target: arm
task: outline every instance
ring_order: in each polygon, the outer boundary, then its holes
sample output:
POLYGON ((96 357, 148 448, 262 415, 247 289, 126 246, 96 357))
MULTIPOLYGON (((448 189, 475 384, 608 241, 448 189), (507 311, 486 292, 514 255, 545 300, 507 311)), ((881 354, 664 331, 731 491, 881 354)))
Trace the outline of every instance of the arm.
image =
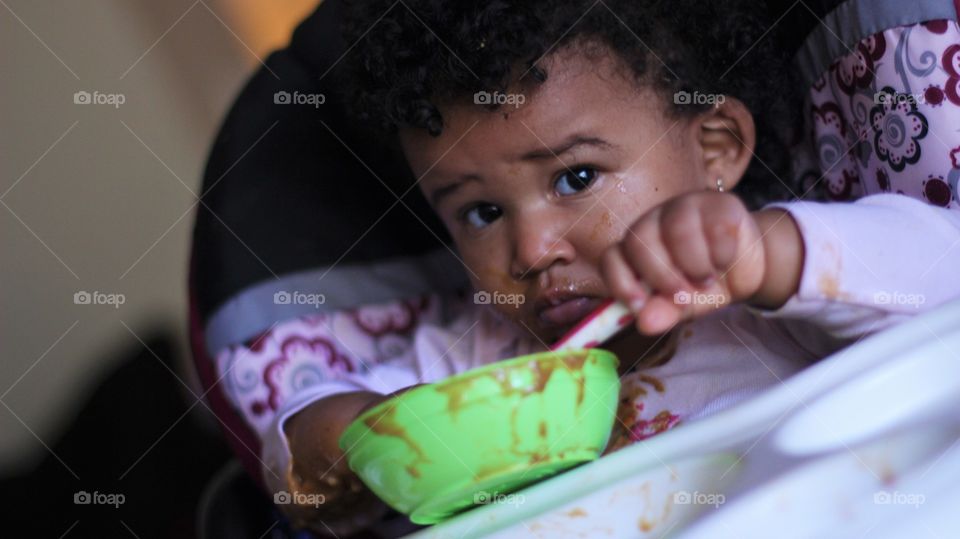
POLYGON ((752 214, 762 240, 764 255, 764 275, 758 290, 746 300, 748 304, 756 307, 773 309, 781 306, 797 292, 803 271, 805 250, 802 235, 796 222, 785 209, 765 209, 752 214))
POLYGON ((653 335, 667 330, 679 321, 707 314, 724 303, 743 302, 760 316, 805 319, 836 337, 850 338, 876 331, 923 310, 960 296, 960 281, 952 275, 960 265, 960 213, 932 206, 901 195, 874 195, 852 203, 793 202, 773 204, 751 215, 734 195, 706 192, 680 196, 647 213, 631 226, 624 240, 610 248, 603 258, 604 276, 617 298, 631 305, 636 313, 638 331, 653 335))
MULTIPOLYGON (((410 349, 400 356, 358 366, 351 372, 325 372, 325 378, 303 387, 291 387, 283 394, 278 407, 261 430, 263 477, 271 493, 288 493, 289 497, 278 506, 292 518, 297 526, 309 528, 323 534, 345 535, 361 529, 378 520, 386 509, 349 469, 337 443, 344 429, 364 411, 392 395, 424 382, 430 382, 509 355, 527 353, 533 343, 518 343, 509 326, 490 314, 488 309, 468 303, 463 310, 449 303, 448 310, 459 313, 453 320, 422 319, 413 332, 410 349)), ((311 357, 302 352, 286 358, 291 362, 298 358, 299 363, 289 368, 323 365, 324 357, 311 357)), ((248 358, 253 365, 263 365, 261 359, 274 357, 270 350, 265 349, 262 355, 248 358)), ((299 331, 327 332, 328 327, 308 325, 299 331)), ((330 325, 339 328, 338 340, 346 338, 343 326, 330 325)), ((256 381, 268 378, 257 370, 256 381)), ((344 347, 346 352, 356 349, 356 344, 344 347)))
POLYGON ((359 479, 349 468, 345 456, 338 446, 338 441, 346 427, 367 409, 390 397, 365 390, 333 395, 314 402, 290 417, 283 426, 291 453, 288 481, 289 503, 280 506, 291 517, 294 526, 308 528, 322 535, 332 534, 337 535, 350 534, 379 520, 386 513, 386 507, 359 479))
POLYGON ((956 298, 960 298, 960 281, 955 277, 960 264, 960 212, 927 204, 903 195, 883 194, 865 197, 853 203, 788 202, 770 205, 764 211, 788 211, 796 224, 803 242, 805 258, 797 290, 782 303, 754 303, 750 308, 761 317, 807 320, 838 338, 854 338, 877 331, 956 298))

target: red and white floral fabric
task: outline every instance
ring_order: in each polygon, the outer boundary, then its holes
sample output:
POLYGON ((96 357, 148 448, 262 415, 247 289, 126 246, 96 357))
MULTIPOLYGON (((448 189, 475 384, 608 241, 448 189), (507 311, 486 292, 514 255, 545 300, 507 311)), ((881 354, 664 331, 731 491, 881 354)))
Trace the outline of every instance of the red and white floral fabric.
POLYGON ((864 195, 887 192, 903 194, 939 206, 959 210, 958 181, 960 173, 960 26, 953 20, 933 20, 917 24, 893 28, 874 34, 859 42, 850 53, 838 59, 814 83, 809 93, 815 159, 808 180, 823 177, 829 199, 852 200, 864 195))

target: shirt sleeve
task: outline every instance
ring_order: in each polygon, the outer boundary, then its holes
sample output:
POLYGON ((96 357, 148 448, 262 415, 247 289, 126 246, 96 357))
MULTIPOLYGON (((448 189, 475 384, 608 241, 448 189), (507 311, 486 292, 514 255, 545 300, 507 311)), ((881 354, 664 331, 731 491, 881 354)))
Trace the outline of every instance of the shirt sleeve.
POLYGON ((781 208, 789 212, 799 227, 805 252, 801 279, 796 293, 780 308, 773 310, 747 307, 761 317, 804 320, 830 336, 842 340, 855 339, 881 330, 960 296, 960 280, 956 275, 960 265, 960 212, 930 205, 909 197, 893 194, 877 194, 849 203, 824 203, 800 201, 770 204, 764 208, 781 208))

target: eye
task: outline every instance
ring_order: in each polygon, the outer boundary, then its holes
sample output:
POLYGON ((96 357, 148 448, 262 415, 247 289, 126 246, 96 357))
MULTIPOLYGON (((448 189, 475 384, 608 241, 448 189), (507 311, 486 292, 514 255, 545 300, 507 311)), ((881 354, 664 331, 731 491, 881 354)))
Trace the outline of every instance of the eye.
POLYGON ((587 188, 596 179, 597 175, 596 169, 589 167, 576 167, 568 170, 559 175, 554 183, 554 188, 557 193, 562 196, 566 196, 578 193, 587 188))
POLYGON ((478 229, 483 228, 498 218, 502 215, 502 210, 498 207, 494 205, 485 203, 481 203, 473 206, 464 211, 461 218, 469 226, 478 229))

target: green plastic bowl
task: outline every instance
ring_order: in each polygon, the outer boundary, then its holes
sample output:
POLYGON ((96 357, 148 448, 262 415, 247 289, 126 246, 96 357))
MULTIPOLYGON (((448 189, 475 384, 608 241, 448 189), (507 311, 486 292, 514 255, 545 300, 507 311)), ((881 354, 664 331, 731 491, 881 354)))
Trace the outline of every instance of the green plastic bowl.
POLYGON ((595 349, 538 353, 498 362, 407 391, 365 412, 345 430, 338 444, 346 453, 350 467, 379 498, 420 524, 435 524, 470 506, 509 500, 506 495, 526 485, 600 456, 607 443, 615 417, 620 385, 615 354, 595 349))

